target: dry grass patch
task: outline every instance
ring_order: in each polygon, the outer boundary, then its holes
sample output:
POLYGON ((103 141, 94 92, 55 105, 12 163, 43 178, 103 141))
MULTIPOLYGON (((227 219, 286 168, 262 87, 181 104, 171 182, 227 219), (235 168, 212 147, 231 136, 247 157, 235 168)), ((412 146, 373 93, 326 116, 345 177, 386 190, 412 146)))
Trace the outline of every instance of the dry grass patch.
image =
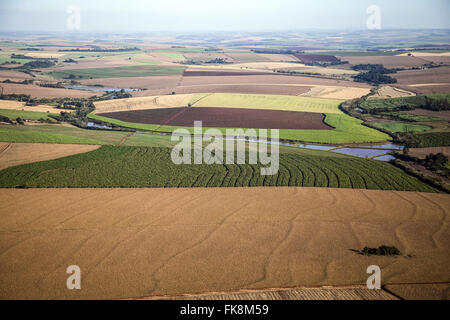
POLYGON ((421 66, 430 62, 420 57, 398 56, 345 56, 340 59, 343 61, 348 61, 351 65, 364 64, 383 64, 387 68, 403 68, 416 67, 421 66))
POLYGON ((394 98, 411 96, 415 96, 415 93, 402 89, 391 86, 381 86, 374 95, 370 96, 369 99, 381 99, 394 98))
POLYGON ((4 94, 26 94, 31 96, 35 98, 62 98, 66 97, 71 98, 87 98, 96 95, 101 95, 102 93, 91 91, 73 90, 69 89, 55 88, 50 88, 42 87, 34 85, 29 85, 15 84, 3 83, 2 86, 4 89, 4 94))
POLYGON ((36 58, 57 58, 61 57, 65 55, 64 53, 48 52, 25 52, 21 54, 23 54, 26 56, 36 58))
POLYGON ((162 108, 177 107, 184 107, 188 105, 192 100, 194 98, 194 94, 180 94, 176 95, 156 96, 136 97, 124 99, 119 99, 96 102, 95 103, 96 110, 93 113, 95 114, 109 112, 111 112, 141 110, 162 108))
POLYGON ((0 170, 13 166, 28 163, 50 160, 67 156, 91 151, 96 149, 100 146, 91 145, 59 144, 24 143, 10 143, 0 142, 0 170))
POLYGON ((368 94, 371 90, 368 88, 344 87, 330 86, 314 86, 310 91, 303 94, 300 96, 309 97, 314 97, 335 99, 346 100, 358 98, 368 94))
POLYGON ((299 76, 295 76, 271 74, 260 74, 262 75, 236 76, 201 76, 183 77, 182 81, 180 84, 181 86, 200 85, 205 85, 216 84, 220 85, 229 84, 250 84, 255 85, 259 84, 282 85, 295 85, 318 86, 338 86, 362 88, 372 88, 368 84, 342 80, 337 80, 299 76))
POLYGON ((59 109, 54 106, 44 105, 31 106, 27 106, 26 107, 25 102, 14 101, 10 100, 0 100, 0 109, 19 110, 28 111, 41 112, 56 113, 60 113, 61 111, 70 112, 74 112, 74 110, 69 110, 59 109))

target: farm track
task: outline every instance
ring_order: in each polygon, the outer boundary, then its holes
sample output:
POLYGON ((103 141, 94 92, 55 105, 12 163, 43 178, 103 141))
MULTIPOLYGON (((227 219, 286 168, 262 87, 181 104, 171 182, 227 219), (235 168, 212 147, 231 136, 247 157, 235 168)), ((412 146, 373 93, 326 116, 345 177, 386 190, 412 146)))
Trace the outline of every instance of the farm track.
POLYGON ((136 134, 136 132, 134 132, 126 136, 121 140, 117 146, 120 146, 124 144, 128 138, 129 138, 136 134))
POLYGON ((1 157, 2 153, 6 152, 11 146, 11 143, 0 143, 0 155, 1 157))

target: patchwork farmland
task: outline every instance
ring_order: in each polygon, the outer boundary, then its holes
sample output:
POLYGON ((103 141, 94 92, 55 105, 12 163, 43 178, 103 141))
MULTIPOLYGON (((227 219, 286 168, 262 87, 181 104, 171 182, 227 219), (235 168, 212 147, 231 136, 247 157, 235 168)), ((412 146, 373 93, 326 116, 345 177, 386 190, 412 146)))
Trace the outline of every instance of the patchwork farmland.
POLYGON ((446 30, 421 31, 379 30, 368 37, 366 32, 306 32, 142 33, 43 35, 5 34, 0 39, 0 193, 4 204, 0 208, 0 299, 195 299, 215 298, 301 299, 320 298, 379 299, 448 298, 448 214, 450 189, 448 151, 450 143, 448 46, 444 46, 450 35, 446 30), (82 290, 66 290, 66 267, 77 264, 82 270, 82 290), (368 265, 378 265, 382 272, 382 291, 365 290, 368 265), (215 158, 214 164, 174 161, 180 154, 215 158), (259 141, 261 129, 278 129, 279 140, 259 141), (210 132, 225 134, 232 128, 238 135, 217 139, 210 132), (193 129, 196 121, 202 121, 203 138, 193 129), (277 168, 270 176, 262 173, 271 165, 277 168), (186 138, 187 151, 179 149, 182 138, 186 138), (250 153, 258 150, 256 163, 250 161, 250 153), (179 129, 184 129, 182 136, 172 136, 179 129), (237 152, 227 155, 229 144, 237 152))

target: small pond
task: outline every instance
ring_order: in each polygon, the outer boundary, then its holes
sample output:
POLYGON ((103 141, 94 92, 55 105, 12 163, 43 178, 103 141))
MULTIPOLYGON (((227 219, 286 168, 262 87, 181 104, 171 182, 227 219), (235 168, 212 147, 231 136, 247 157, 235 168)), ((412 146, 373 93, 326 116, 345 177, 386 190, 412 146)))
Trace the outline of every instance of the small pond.
POLYGON ((369 149, 353 148, 339 148, 341 149, 332 150, 332 152, 342 153, 345 154, 364 158, 368 158, 383 155, 389 152, 390 150, 369 149))
POLYGON ((104 129, 108 130, 112 130, 112 127, 111 127, 104 125, 97 124, 93 122, 88 122, 87 126, 93 128, 104 129))

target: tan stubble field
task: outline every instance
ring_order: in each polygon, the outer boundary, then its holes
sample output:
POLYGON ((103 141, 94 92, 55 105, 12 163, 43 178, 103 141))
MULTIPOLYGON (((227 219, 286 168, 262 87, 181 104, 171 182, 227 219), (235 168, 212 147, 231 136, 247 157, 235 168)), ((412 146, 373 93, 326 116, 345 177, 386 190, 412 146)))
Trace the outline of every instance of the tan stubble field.
POLYGON ((2 204, 0 208, 0 297, 13 299, 96 298, 134 298, 171 294, 300 286, 346 285, 365 284, 367 277, 366 268, 374 263, 382 268, 382 284, 449 282, 450 245, 449 218, 450 196, 442 194, 315 188, 202 188, 196 189, 0 189, 2 204), (350 250, 393 244, 403 252, 401 257, 365 257, 350 250), (81 269, 82 289, 70 291, 66 287, 66 267, 77 264, 81 269))

